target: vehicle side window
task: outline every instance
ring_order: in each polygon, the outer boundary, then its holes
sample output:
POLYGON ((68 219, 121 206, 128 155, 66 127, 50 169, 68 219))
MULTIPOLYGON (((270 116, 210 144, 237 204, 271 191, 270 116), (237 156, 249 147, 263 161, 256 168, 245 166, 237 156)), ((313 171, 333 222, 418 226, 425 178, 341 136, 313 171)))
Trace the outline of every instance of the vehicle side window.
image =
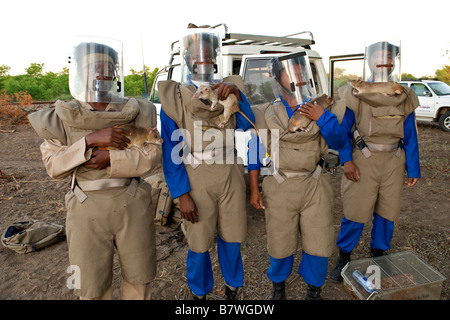
POLYGON ((151 102, 154 103, 160 104, 160 99, 158 91, 158 83, 159 81, 163 81, 167 79, 167 73, 164 73, 159 75, 155 78, 154 83, 153 90, 150 99, 151 102))
POLYGON ((314 85, 316 90, 316 94, 319 94, 319 84, 317 70, 315 64, 312 62, 310 62, 310 65, 313 77, 314 85))
POLYGON ((181 66, 179 65, 175 65, 171 70, 170 77, 169 79, 179 82, 181 82, 181 66))
POLYGON ((262 104, 262 103, 271 102, 275 100, 275 98, 272 87, 271 79, 268 72, 267 63, 269 59, 249 59, 246 63, 246 69, 244 72, 244 76, 243 78, 245 87, 244 92, 248 100, 251 105, 262 104))
POLYGON ((413 89, 417 96, 426 96, 425 92, 426 93, 430 93, 428 89, 424 84, 417 84, 413 83, 412 85, 411 83, 411 88, 413 89))

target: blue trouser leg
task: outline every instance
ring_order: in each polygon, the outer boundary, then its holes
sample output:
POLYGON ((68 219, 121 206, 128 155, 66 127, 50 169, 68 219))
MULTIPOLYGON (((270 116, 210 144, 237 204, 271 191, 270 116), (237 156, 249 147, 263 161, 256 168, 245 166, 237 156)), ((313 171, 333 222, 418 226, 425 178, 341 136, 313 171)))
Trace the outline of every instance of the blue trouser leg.
POLYGON ((268 268, 267 274, 268 278, 273 281, 273 282, 278 283, 285 281, 290 274, 292 270, 293 266, 294 257, 293 255, 285 258, 279 259, 273 258, 273 257, 269 255, 270 263, 269 270, 268 268))
MULTIPOLYGON (((303 277, 306 283, 320 288, 324 283, 327 275, 328 259, 329 258, 310 255, 303 251, 301 262, 298 269, 298 273, 303 277)), ((277 283, 285 281, 292 271, 293 265, 294 257, 293 255, 282 259, 277 259, 270 256, 270 266, 267 272, 268 278, 274 282, 277 283)))
POLYGON ((220 236, 217 236, 217 247, 219 263, 224 279, 226 284, 233 287, 241 287, 243 284, 243 265, 241 255, 241 243, 229 243, 221 239, 220 236))
MULTIPOLYGON (((392 239, 394 230, 394 222, 385 219, 374 212, 373 214, 374 218, 372 222, 371 239, 370 246, 374 249, 379 249, 384 251, 390 249, 390 243, 392 239)), ((337 241, 337 245, 342 251, 347 253, 352 251, 357 244, 361 236, 363 230, 364 224, 349 220, 344 217, 341 222, 341 226, 337 241)))
POLYGON ((394 229, 394 222, 388 220, 382 217, 374 212, 374 218, 372 222, 373 224, 371 232, 371 240, 370 244, 371 248, 375 249, 379 249, 385 251, 389 249, 393 235, 394 229))
POLYGON ((322 257, 310 255, 303 251, 302 252, 302 258, 297 272, 301 275, 307 284, 317 287, 320 287, 324 285, 326 279, 328 264, 328 257, 322 257))
POLYGON ((360 223, 354 222, 343 217, 341 224, 340 230, 338 235, 337 244, 341 251, 348 253, 352 251, 357 244, 361 236, 364 227, 364 223, 360 223))
POLYGON ((209 252, 199 253, 194 252, 189 249, 187 257, 186 266, 186 272, 187 282, 189 287, 193 293, 199 296, 203 296, 211 291, 213 287, 213 278, 211 262, 209 252))

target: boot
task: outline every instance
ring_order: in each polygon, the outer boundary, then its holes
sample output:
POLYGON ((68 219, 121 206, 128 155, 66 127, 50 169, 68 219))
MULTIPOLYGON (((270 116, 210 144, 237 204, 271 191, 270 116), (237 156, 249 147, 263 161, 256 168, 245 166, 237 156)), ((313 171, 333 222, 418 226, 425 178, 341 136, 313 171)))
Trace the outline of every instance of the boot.
POLYGON ((321 287, 316 287, 308 284, 307 294, 306 295, 305 300, 322 300, 321 295, 321 287))
POLYGON ((191 291, 193 301, 194 300, 206 300, 206 295, 200 296, 199 296, 195 294, 191 291))
POLYGON ((285 285, 285 281, 283 281, 279 283, 272 282, 273 284, 272 290, 271 293, 270 300, 286 300, 285 285))
POLYGON ((237 300, 237 298, 238 288, 236 288, 229 286, 226 283, 225 285, 224 291, 225 293, 225 300, 237 300))
POLYGON ((383 256, 384 255, 384 251, 380 249, 375 249, 371 248, 371 253, 370 255, 372 258, 375 257, 383 256))
POLYGON ((351 252, 347 253, 343 252, 344 251, 339 250, 339 255, 336 266, 335 267, 330 273, 330 278, 333 282, 340 283, 343 281, 343 277, 341 276, 341 272, 345 265, 349 262, 350 262, 350 258, 351 252))

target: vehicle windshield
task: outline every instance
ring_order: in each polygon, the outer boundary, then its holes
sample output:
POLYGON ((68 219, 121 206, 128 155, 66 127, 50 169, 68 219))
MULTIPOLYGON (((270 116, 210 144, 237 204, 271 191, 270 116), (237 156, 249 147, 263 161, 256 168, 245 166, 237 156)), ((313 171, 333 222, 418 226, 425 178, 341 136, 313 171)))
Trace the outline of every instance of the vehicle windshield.
POLYGON ((445 83, 441 82, 432 82, 427 84, 429 84, 429 85, 436 94, 440 96, 445 95, 450 95, 450 86, 445 83))

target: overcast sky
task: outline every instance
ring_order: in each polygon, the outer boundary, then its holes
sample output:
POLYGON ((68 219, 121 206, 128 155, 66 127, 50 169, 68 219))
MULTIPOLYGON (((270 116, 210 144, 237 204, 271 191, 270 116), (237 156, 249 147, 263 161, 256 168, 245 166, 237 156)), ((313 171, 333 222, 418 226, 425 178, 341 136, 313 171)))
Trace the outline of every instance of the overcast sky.
POLYGON ((380 0, 372 1, 350 0, 309 0, 248 1, 244 0, 207 1, 166 0, 129 0, 125 1, 109 0, 18 0, 1 2, 0 28, 1 32, 0 65, 11 66, 10 75, 23 74, 30 63, 45 63, 44 72, 50 71, 57 72, 67 65, 71 37, 80 35, 101 36, 122 40, 124 45, 124 67, 126 75, 130 68, 141 71, 143 62, 150 68, 160 67, 168 62, 171 42, 179 39, 189 22, 200 25, 226 23, 229 32, 283 36, 303 31, 311 31, 317 44, 312 47, 322 55, 325 67, 328 71, 329 56, 364 52, 365 41, 374 37, 399 38, 402 45, 402 73, 410 73, 417 77, 435 74, 436 69, 441 69, 444 64, 450 64, 448 51, 450 47, 450 27, 448 19, 450 4, 448 0, 409 1, 401 0, 380 0))

